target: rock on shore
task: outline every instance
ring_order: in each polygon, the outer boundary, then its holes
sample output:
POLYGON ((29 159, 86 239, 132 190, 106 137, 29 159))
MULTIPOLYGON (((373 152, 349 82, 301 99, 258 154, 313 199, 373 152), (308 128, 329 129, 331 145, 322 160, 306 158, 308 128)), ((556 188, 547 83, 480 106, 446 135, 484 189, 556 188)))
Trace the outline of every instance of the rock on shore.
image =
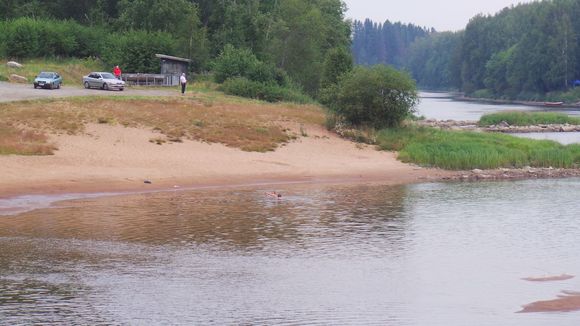
POLYGON ((513 126, 504 121, 496 125, 484 127, 480 127, 477 125, 477 121, 445 120, 434 120, 430 119, 428 120, 418 121, 417 124, 421 126, 426 126, 443 129, 454 130, 461 130, 482 131, 491 132, 514 133, 559 132, 580 132, 580 125, 560 124, 545 124, 526 126, 513 126))
POLYGON ((521 169, 509 168, 505 168, 489 170, 482 170, 476 169, 469 171, 465 171, 459 172, 455 175, 449 178, 449 180, 475 181, 482 180, 508 180, 531 179, 563 178, 572 177, 580 177, 580 169, 571 169, 539 168, 526 167, 521 169))

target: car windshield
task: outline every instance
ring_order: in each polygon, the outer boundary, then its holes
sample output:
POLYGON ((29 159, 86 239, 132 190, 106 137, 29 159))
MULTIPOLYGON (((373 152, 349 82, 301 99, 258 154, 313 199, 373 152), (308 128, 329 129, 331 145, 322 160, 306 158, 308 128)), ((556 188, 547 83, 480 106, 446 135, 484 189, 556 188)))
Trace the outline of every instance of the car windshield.
POLYGON ((103 73, 101 74, 103 78, 104 79, 115 79, 115 77, 110 73, 103 73))
POLYGON ((53 77, 53 73, 46 72, 42 72, 37 76, 40 78, 51 78, 53 77))

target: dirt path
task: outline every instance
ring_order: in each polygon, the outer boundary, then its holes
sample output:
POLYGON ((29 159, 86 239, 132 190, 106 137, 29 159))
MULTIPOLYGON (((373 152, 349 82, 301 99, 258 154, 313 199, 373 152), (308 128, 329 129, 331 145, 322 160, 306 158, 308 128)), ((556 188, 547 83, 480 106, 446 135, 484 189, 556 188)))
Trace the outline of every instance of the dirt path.
POLYGON ((180 91, 176 88, 168 88, 167 90, 153 89, 137 89, 127 88, 123 91, 105 91, 97 89, 86 89, 78 87, 65 85, 60 89, 51 90, 47 89, 34 89, 32 84, 16 84, 4 82, 0 82, 0 102, 5 102, 25 100, 49 98, 54 98, 80 96, 178 96, 180 91))

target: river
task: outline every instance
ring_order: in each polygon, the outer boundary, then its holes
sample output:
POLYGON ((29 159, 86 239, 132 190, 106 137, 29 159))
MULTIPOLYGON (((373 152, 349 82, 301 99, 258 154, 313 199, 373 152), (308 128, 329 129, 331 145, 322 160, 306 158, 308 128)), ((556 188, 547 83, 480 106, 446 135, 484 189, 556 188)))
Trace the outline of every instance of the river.
POLYGON ((79 199, 61 203, 57 206, 0 218, 0 324, 165 325, 473 325, 578 325, 580 312, 516 314, 525 303, 553 299, 563 290, 580 290, 580 277, 558 282, 536 283, 521 280, 526 277, 567 274, 580 276, 580 226, 577 219, 577 198, 580 193, 580 179, 505 182, 459 183, 431 183, 393 187, 378 184, 340 185, 278 186, 284 195, 281 201, 264 196, 265 188, 181 191, 79 199))
MULTIPOLYGON (((459 101, 454 100, 454 94, 442 92, 438 93, 430 92, 421 92, 420 97, 421 101, 417 108, 417 115, 422 116, 428 119, 445 120, 465 120, 476 121, 480 119, 482 115, 504 111, 539 112, 556 112, 565 114, 575 117, 580 117, 580 108, 550 108, 520 105, 492 104, 475 102, 459 101)), ((552 140, 566 145, 576 143, 580 143, 580 132, 557 133, 549 132, 547 133, 527 133, 515 134, 516 136, 534 139, 539 139, 552 140)))

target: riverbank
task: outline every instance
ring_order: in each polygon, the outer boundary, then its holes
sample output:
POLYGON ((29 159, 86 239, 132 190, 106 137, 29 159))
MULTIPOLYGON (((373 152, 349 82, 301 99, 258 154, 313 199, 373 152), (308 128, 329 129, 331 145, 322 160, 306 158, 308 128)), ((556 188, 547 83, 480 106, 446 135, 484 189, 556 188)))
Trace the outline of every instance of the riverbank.
POLYGON ((168 143, 159 145, 146 141, 159 136, 155 132, 143 129, 104 124, 89 124, 83 134, 50 136, 59 149, 52 156, 0 156, 0 181, 2 185, 0 196, 7 197, 32 194, 52 194, 160 190, 181 187, 242 185, 246 184, 304 182, 310 183, 339 181, 348 182, 364 182, 380 181, 386 184, 400 184, 451 178, 456 172, 422 168, 398 162, 395 153, 377 151, 374 147, 361 145, 342 139, 320 126, 310 125, 301 127, 309 133, 271 152, 248 152, 220 144, 186 140, 180 143, 168 143))
POLYGON ((460 120, 443 120, 427 119, 414 122, 420 126, 432 127, 442 129, 453 130, 476 131, 510 133, 527 133, 550 132, 580 132, 580 125, 560 124, 543 124, 523 126, 511 125, 505 121, 495 125, 485 126, 479 126, 478 121, 460 120))
POLYGON ((0 197, 7 198, 33 194, 112 193, 173 190, 194 188, 268 185, 277 188, 296 183, 380 183, 390 185, 443 181, 476 181, 579 177, 580 169, 531 168, 458 171, 423 168, 398 161, 396 152, 377 151, 373 146, 362 145, 343 139, 319 126, 307 126, 309 137, 302 137, 270 153, 246 152, 219 144, 190 141, 158 145, 143 140, 157 135, 153 132, 142 129, 96 124, 87 127, 86 133, 79 135, 59 135, 52 138, 59 148, 55 155, 45 156, 0 156, 0 184, 0 197))

